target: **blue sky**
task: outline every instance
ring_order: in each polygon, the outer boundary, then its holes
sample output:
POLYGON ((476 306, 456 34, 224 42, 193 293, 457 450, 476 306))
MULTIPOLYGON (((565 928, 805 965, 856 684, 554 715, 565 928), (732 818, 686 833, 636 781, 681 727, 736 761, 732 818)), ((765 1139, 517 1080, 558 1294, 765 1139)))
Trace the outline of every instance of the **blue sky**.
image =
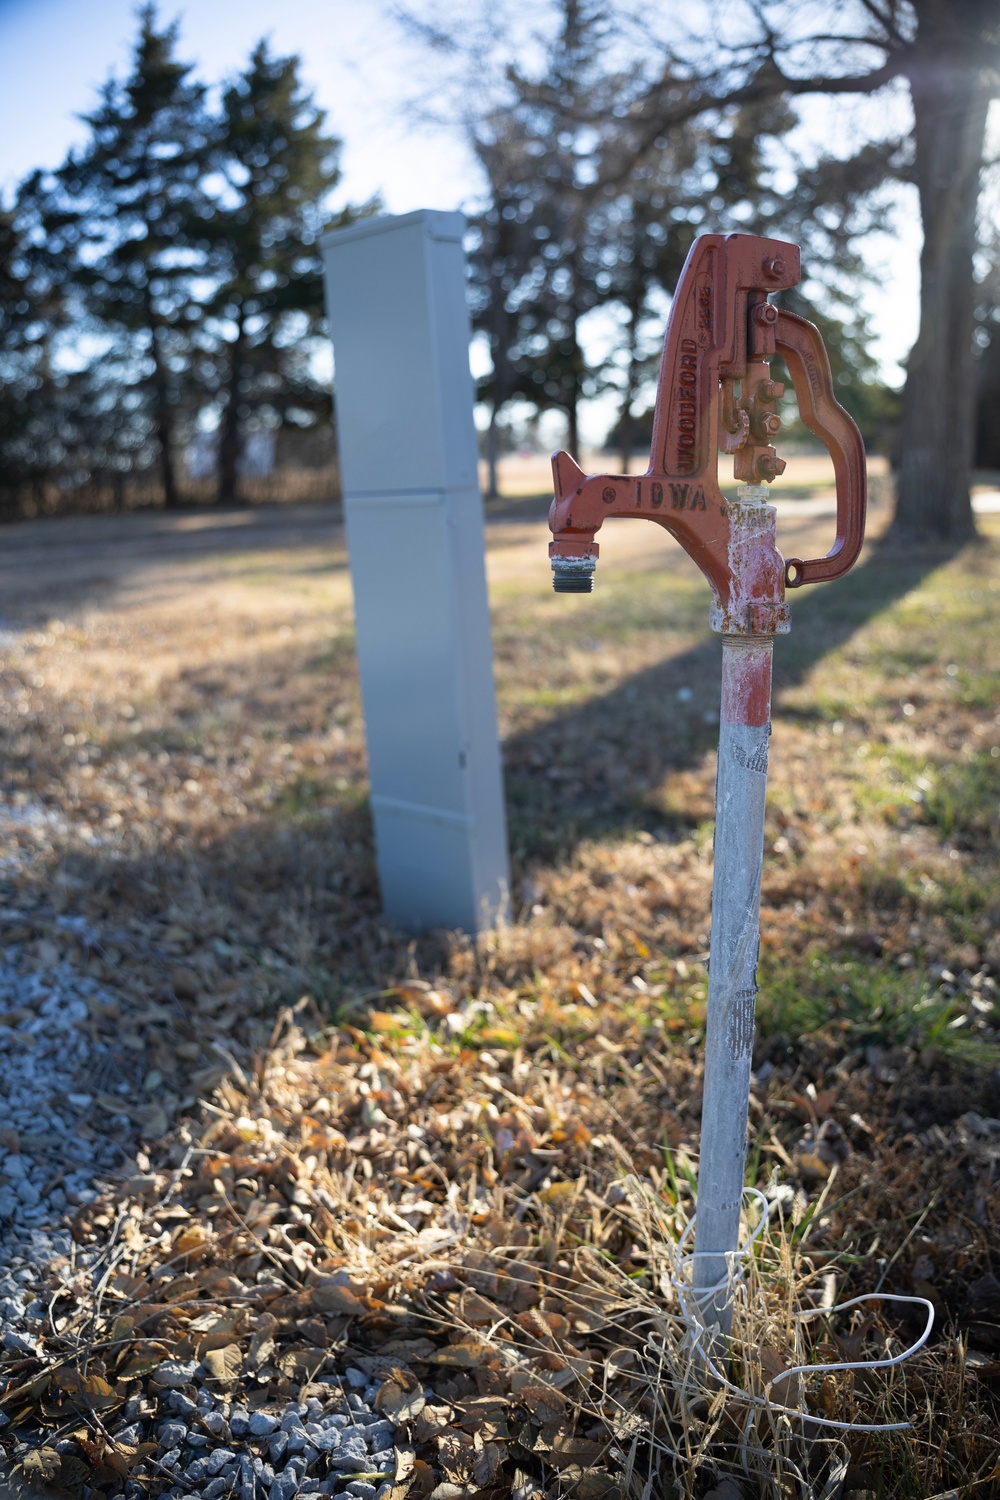
MULTIPOLYGON (((268 36, 276 52, 300 54, 305 78, 328 113, 331 127, 344 137, 344 193, 348 198, 363 199, 380 189, 391 211, 405 212, 418 207, 455 207, 475 189, 474 169, 460 142, 443 132, 417 128, 397 105, 412 83, 414 58, 376 0, 189 0, 188 4, 160 3, 160 19, 181 19, 180 57, 195 62, 203 78, 213 82, 240 69, 258 38, 268 36)), ((76 117, 93 103, 96 89, 111 71, 125 71, 136 29, 137 0, 0 0, 0 187, 8 189, 35 165, 56 165, 72 142, 84 133, 76 117)))
MULTIPOLYGON (((181 19, 180 57, 194 62, 205 81, 216 82, 240 69, 258 38, 267 36, 276 52, 300 54, 303 75, 328 113, 328 124, 344 140, 341 200, 361 201, 379 191, 389 212, 402 213, 418 207, 456 208, 473 200, 478 186, 474 164, 458 137, 442 129, 416 125, 404 102, 430 83, 427 60, 405 43, 380 0, 190 0, 184 5, 160 1, 160 20, 181 19)), ((93 104, 97 88, 112 71, 125 72, 136 28, 137 0, 0 0, 0 191, 7 191, 34 166, 56 165, 84 132, 77 116, 93 104)), ((873 245, 873 253, 886 270, 880 287, 865 295, 881 359, 888 378, 900 379, 899 365, 915 335, 919 233, 911 210, 900 216, 900 239, 873 245)), ((815 135, 827 141, 850 127, 844 100, 828 110, 825 101, 813 101, 815 135)), ((602 411, 593 420, 607 425, 602 411)))

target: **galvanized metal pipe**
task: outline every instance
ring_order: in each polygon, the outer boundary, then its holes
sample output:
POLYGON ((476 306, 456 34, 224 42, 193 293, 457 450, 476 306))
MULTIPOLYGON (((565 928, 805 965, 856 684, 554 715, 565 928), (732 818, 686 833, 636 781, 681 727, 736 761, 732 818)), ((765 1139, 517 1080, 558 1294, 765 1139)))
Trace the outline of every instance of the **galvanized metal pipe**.
POLYGON ((723 640, 722 683, 704 1087, 695 1243, 692 1279, 703 1322, 728 1335, 732 1323, 733 1281, 743 1191, 755 1007, 771 692, 773 637, 724 635, 723 640))

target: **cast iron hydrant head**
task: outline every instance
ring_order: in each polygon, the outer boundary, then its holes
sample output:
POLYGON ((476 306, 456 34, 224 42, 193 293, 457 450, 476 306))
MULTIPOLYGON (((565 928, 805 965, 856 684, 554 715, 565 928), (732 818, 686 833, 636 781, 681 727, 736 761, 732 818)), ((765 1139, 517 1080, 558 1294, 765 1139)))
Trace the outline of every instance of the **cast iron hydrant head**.
POLYGON ((799 282, 800 256, 796 245, 756 236, 707 234, 694 241, 675 292, 667 329, 655 405, 650 465, 644 476, 585 475, 571 456, 561 451, 552 458, 555 495, 549 517, 554 588, 560 592, 590 592, 599 549, 595 534, 609 516, 654 520, 669 531, 703 571, 713 588, 712 628, 724 634, 772 635, 789 629, 784 589, 840 577, 855 563, 863 544, 866 506, 866 469, 863 443, 856 425, 835 399, 827 354, 818 330, 811 323, 768 302, 768 294, 790 288, 799 282), (780 353, 790 372, 803 422, 823 441, 834 461, 837 492, 837 532, 834 546, 824 559, 782 559, 774 544, 774 509, 756 502, 727 502, 718 483, 718 452, 734 455, 734 476, 748 485, 769 484, 785 467, 771 441, 782 426, 775 407, 784 387, 770 378, 769 358, 780 353))

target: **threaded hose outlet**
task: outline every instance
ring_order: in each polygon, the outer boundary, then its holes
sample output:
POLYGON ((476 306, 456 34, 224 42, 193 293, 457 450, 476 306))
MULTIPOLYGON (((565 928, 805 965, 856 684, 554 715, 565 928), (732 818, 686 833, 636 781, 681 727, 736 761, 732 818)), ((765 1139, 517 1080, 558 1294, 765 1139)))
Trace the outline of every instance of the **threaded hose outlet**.
POLYGON ((596 557, 556 557, 551 558, 554 591, 565 593, 589 593, 593 591, 593 578, 596 565, 596 557))

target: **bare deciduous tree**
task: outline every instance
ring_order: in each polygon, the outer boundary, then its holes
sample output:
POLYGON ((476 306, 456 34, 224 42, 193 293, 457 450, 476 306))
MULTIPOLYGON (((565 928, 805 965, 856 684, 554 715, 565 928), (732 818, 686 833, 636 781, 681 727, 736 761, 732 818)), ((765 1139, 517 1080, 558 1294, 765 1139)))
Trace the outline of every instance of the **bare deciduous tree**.
POLYGON ((730 102, 777 96, 876 94, 897 82, 905 83, 912 108, 912 177, 917 187, 923 231, 919 332, 908 362, 901 431, 896 535, 911 540, 960 539, 975 534, 970 495, 974 410, 974 257, 988 106, 1000 92, 1000 0, 847 0, 823 6, 791 0, 746 0, 712 12, 717 29, 667 44, 663 80, 654 82, 635 111, 649 138, 681 120, 694 108, 713 109, 730 102), (677 101, 674 90, 680 62, 691 87, 691 96, 677 101))

